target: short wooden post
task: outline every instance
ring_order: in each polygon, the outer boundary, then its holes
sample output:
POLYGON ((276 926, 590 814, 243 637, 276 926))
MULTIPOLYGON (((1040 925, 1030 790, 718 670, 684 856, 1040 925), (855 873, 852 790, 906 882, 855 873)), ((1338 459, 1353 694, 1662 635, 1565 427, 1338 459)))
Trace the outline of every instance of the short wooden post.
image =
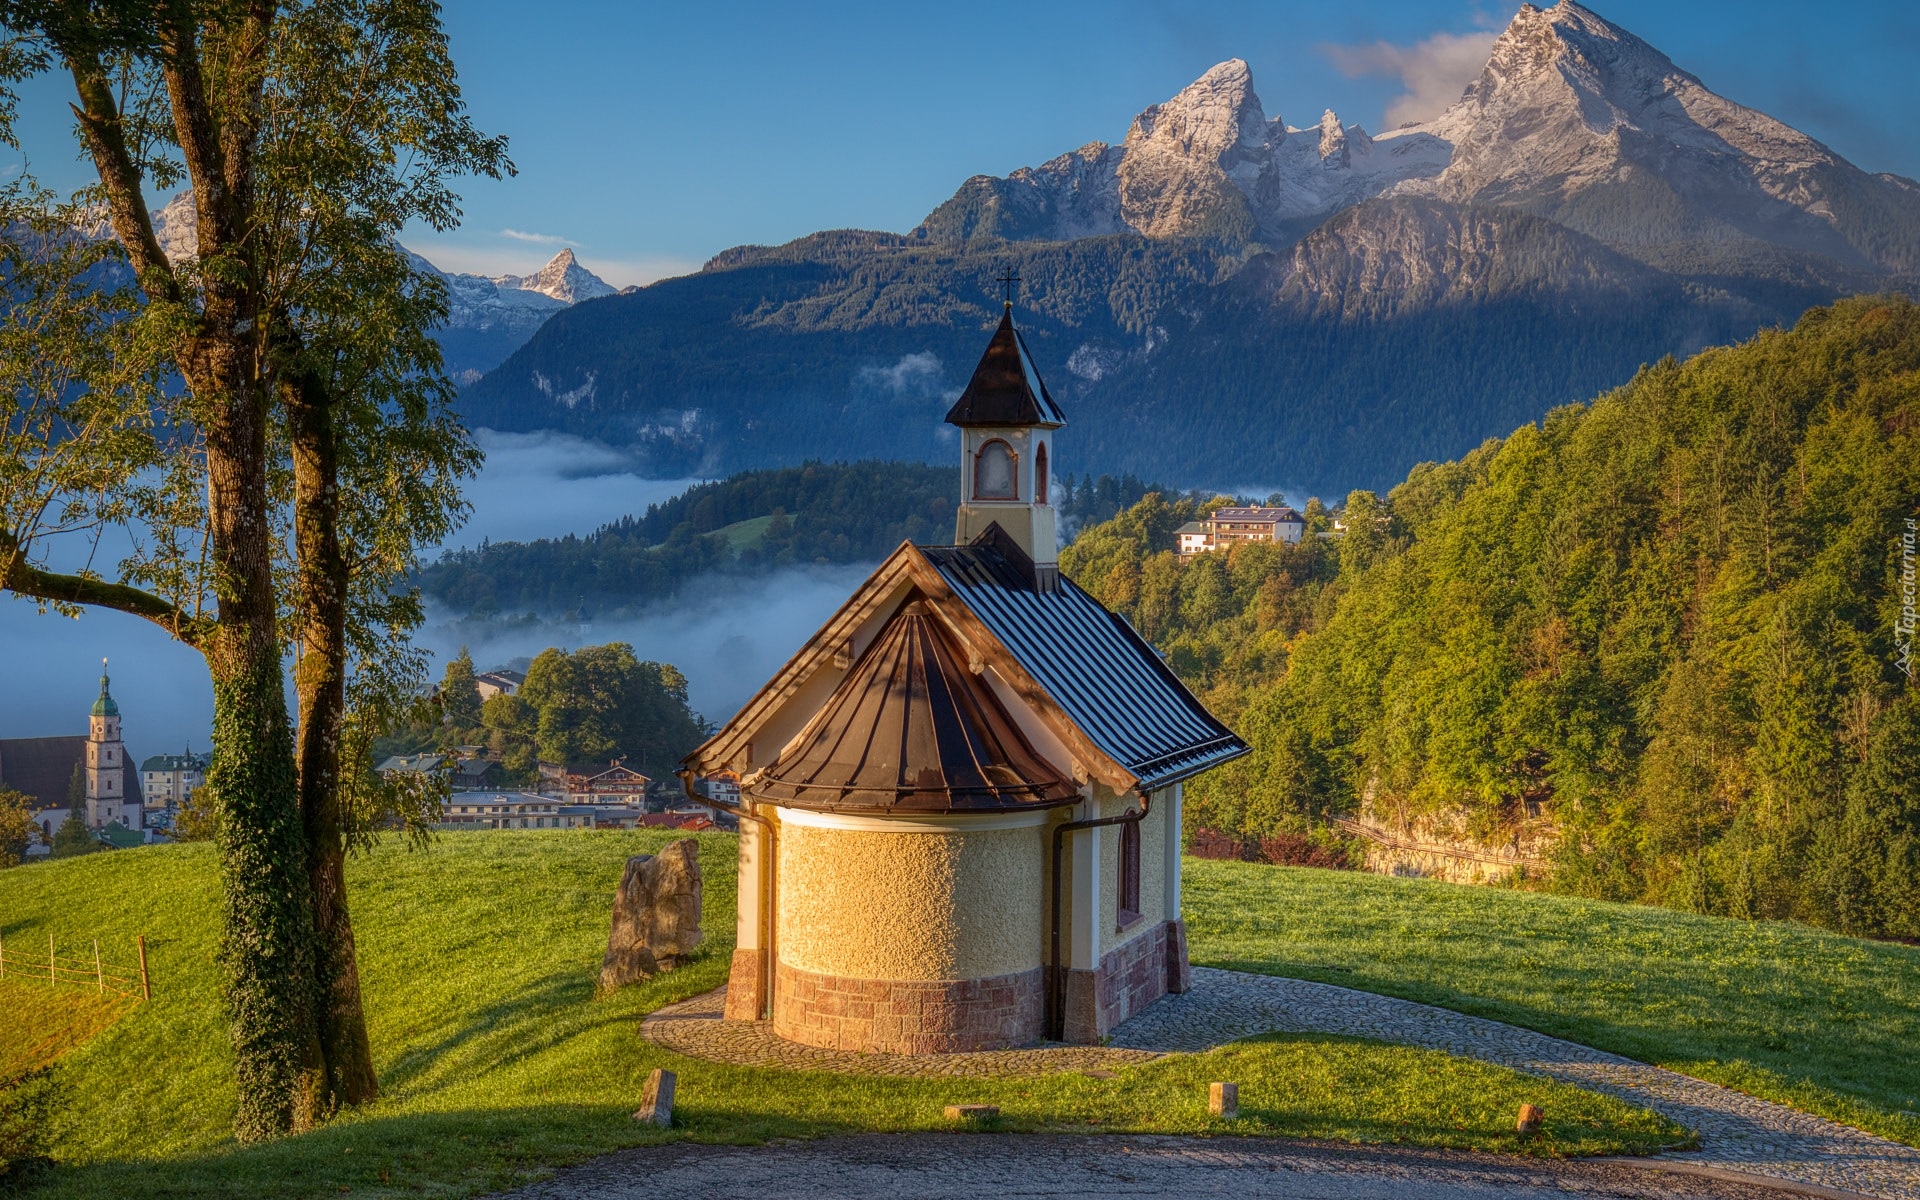
POLYGON ((1541 1109, 1530 1103, 1523 1103, 1519 1109, 1516 1125, 1516 1132, 1521 1135, 1528 1136, 1535 1134, 1539 1131, 1544 1115, 1541 1109))
POLYGON ((93 941, 93 948, 96 970, 97 993, 104 994, 104 975, 97 937, 93 941))
POLYGON ((1213 1115, 1229 1120, 1237 1119, 1238 1109, 1237 1084, 1232 1082, 1212 1082, 1209 1088, 1209 1109, 1213 1115))
POLYGON ((136 937, 142 994, 142 1000, 151 1000, 151 995, 144 935, 143 932, 136 937))
POLYGON ((49 977, 50 983, 57 983, 56 965, 53 934, 49 933, 49 977))
POLYGON ((676 1076, 674 1071, 656 1068, 650 1072, 645 1088, 640 1108, 633 1113, 634 1120, 664 1128, 671 1125, 676 1076))

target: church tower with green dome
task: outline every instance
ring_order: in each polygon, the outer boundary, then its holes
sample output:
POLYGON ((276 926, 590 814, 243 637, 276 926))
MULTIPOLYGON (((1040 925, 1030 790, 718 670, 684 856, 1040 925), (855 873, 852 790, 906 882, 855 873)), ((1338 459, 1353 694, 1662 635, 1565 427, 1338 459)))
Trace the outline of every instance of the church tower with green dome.
POLYGON ((86 793, 86 823, 92 829, 103 829, 116 821, 126 822, 127 792, 125 786, 126 754, 121 738, 121 716, 117 705, 110 693, 104 658, 100 694, 91 708, 85 759, 86 793))

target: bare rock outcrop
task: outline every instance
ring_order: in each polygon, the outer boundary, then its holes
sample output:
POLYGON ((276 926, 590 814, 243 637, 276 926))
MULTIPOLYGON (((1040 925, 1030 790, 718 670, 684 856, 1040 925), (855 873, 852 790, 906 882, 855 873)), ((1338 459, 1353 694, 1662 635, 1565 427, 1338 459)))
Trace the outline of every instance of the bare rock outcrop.
POLYGON ((628 859, 615 900, 609 944, 598 983, 607 992, 678 966, 702 942, 701 917, 702 890, 697 841, 688 837, 669 844, 656 855, 637 855, 628 859))

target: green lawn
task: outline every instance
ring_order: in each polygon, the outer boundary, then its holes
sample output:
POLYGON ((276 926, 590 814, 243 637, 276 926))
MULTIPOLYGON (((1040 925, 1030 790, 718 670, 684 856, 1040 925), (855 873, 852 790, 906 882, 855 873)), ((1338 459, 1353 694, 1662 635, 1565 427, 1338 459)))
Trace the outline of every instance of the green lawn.
POLYGON ((214 966, 215 862, 204 844, 123 851, 0 872, 0 937, 29 945, 51 932, 64 944, 118 946, 146 932, 155 993, 60 1061, 78 1102, 59 1168, 35 1192, 49 1197, 272 1197, 468 1195, 508 1186, 555 1164, 672 1136, 729 1141, 868 1130, 940 1129, 945 1103, 998 1103, 1001 1129, 1274 1134, 1558 1154, 1647 1152, 1686 1136, 1664 1120, 1596 1094, 1441 1054, 1343 1038, 1280 1036, 1123 1070, 1110 1080, 1076 1075, 989 1081, 916 1081, 738 1069, 678 1057, 638 1039, 637 1022, 650 1009, 721 983, 731 944, 733 840, 721 835, 702 838, 711 949, 690 967, 599 1001, 592 996, 614 886, 626 855, 659 847, 667 831, 517 831, 445 835, 428 854, 390 848, 351 867, 352 901, 383 1099, 313 1134, 244 1150, 230 1142, 231 1082, 214 966), (653 1066, 680 1071, 679 1124, 669 1133, 640 1127, 628 1117, 653 1066), (1224 1078, 1241 1083, 1242 1118, 1229 1125, 1205 1113, 1205 1083, 1224 1078), (1545 1136, 1522 1142, 1510 1130, 1521 1101, 1546 1109, 1545 1136))
POLYGON ((1657 1063, 1920 1146, 1920 948, 1847 938, 1792 924, 1739 922, 1644 907, 1370 875, 1188 859, 1184 901, 1194 962, 1326 982, 1418 1000, 1514 1023, 1657 1063))

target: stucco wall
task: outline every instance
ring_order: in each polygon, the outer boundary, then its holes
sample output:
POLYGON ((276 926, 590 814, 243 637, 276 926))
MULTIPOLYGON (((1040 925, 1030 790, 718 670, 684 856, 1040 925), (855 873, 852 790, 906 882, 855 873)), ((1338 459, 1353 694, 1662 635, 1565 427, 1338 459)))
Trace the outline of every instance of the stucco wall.
MULTIPOLYGON (((1121 827, 1112 825, 1101 830, 1101 932, 1103 952, 1141 935, 1163 919, 1166 823, 1160 798, 1156 797, 1152 810, 1140 823, 1140 919, 1124 929, 1119 929, 1118 916, 1121 827)), ((1138 797, 1132 794, 1116 796, 1102 786, 1099 790, 1102 817, 1117 816, 1138 805, 1138 797)))
POLYGON ((873 832, 786 824, 778 842, 778 923, 775 938, 778 961, 800 970, 839 977, 878 980, 936 980, 979 979, 1032 970, 1041 964, 1044 932, 1043 831, 1040 827, 961 832, 873 832))

